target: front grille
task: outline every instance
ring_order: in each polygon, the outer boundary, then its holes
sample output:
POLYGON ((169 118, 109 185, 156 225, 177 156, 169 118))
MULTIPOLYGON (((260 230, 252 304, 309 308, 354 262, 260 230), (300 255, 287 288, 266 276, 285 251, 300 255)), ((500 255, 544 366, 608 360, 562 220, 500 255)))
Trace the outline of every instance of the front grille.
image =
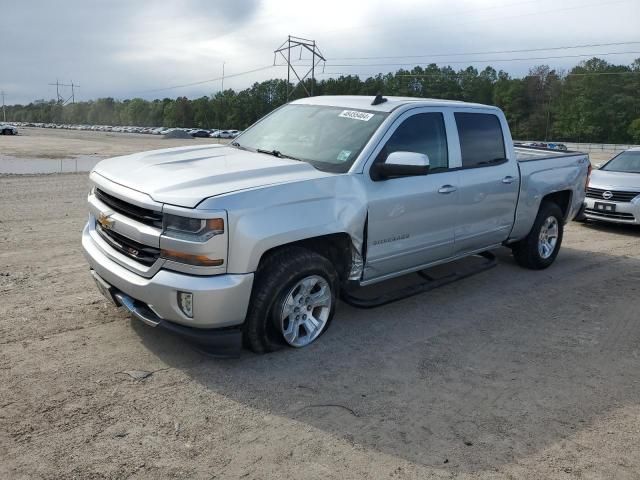
POLYGON ((147 225, 153 226, 158 228, 162 228, 162 214, 156 211, 140 207, 127 202, 111 195, 99 189, 95 189, 95 194, 97 198, 108 206, 113 210, 137 221, 147 225))
POLYGON ((615 212, 606 212, 588 208, 585 209, 585 213, 595 216, 606 218, 615 219, 634 221, 635 219, 634 215, 629 213, 615 212))
POLYGON ((634 198, 640 194, 640 192, 621 191, 600 189, 588 187, 586 191, 586 197, 600 199, 600 200, 620 202, 630 202, 634 198), (609 199, 602 196, 604 192, 610 192, 612 195, 609 199))
POLYGON ((104 229, 96 222, 96 230, 101 237, 111 246, 117 251, 147 266, 151 265, 160 257, 160 249, 141 244, 135 241, 121 235, 113 231, 104 229))

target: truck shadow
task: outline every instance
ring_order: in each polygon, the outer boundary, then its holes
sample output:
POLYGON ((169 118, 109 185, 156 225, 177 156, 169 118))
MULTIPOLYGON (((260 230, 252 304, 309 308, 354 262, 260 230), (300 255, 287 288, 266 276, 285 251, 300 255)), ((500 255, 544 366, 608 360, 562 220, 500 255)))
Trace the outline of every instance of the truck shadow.
POLYGON ((351 443, 418 464, 450 468, 462 472, 478 472, 531 457, 561 440, 570 445, 574 437, 617 407, 639 404, 640 383, 627 381, 640 367, 637 345, 640 340, 640 327, 628 301, 640 279, 640 263, 637 259, 565 248, 553 268, 535 273, 516 267, 507 249, 498 250, 499 266, 492 270, 431 292, 372 310, 360 310, 341 304, 331 329, 318 343, 304 350, 288 349, 262 357, 246 352, 237 360, 204 360, 171 337, 139 325, 135 327, 146 346, 171 365, 176 366, 210 390, 255 409, 312 426, 351 443), (596 286, 605 286, 601 296, 596 286))

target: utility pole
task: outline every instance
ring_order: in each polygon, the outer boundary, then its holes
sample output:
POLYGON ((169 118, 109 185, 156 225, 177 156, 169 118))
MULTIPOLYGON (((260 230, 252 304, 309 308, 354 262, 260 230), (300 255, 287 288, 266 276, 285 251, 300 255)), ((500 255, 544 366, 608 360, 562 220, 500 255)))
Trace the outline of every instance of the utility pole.
POLYGON ((313 96, 314 92, 315 78, 315 68, 322 62, 327 62, 317 46, 316 41, 289 35, 284 43, 274 51, 274 66, 276 63, 276 58, 279 54, 286 62, 287 68, 287 102, 300 84, 308 96, 313 96), (291 51, 296 48, 300 48, 300 59, 304 48, 312 54, 311 65, 308 71, 301 77, 295 67, 291 62, 291 51), (290 91, 291 77, 292 72, 298 81, 290 91), (309 90, 304 82, 310 74, 311 82, 309 90))
POLYGON ((2 103, 3 117, 3 121, 6 122, 6 118, 5 103, 5 93, 4 91, 0 91, 0 96, 2 96, 2 103))
POLYGON ((222 66, 222 73, 221 86, 221 90, 223 94, 224 92, 224 86, 225 68, 225 61, 223 61, 222 66))
POLYGON ((53 83, 48 84, 48 85, 53 86, 55 85, 56 87, 56 100, 58 103, 62 101, 59 91, 60 84, 57 78, 55 84, 53 83))
POLYGON ((75 87, 79 87, 79 85, 75 85, 72 80, 71 83, 71 87, 72 95, 71 97, 73 105, 75 102, 74 86, 75 87))

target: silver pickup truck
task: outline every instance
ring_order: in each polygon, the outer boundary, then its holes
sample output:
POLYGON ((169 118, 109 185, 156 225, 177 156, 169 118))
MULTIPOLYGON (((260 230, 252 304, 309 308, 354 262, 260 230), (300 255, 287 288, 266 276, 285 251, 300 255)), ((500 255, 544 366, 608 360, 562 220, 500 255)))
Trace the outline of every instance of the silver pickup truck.
POLYGON ((586 154, 514 147, 504 114, 496 107, 452 101, 389 97, 325 96, 293 101, 263 118, 228 145, 202 145, 158 150, 104 160, 90 173, 89 218, 82 235, 82 245, 98 288, 117 305, 149 325, 166 329, 223 355, 238 351, 241 343, 256 352, 268 352, 284 346, 303 347, 312 343, 329 327, 339 297, 352 300, 369 285, 504 246, 510 247, 518 264, 538 270, 552 265, 561 245, 564 224, 576 215, 583 204, 590 167, 586 154))

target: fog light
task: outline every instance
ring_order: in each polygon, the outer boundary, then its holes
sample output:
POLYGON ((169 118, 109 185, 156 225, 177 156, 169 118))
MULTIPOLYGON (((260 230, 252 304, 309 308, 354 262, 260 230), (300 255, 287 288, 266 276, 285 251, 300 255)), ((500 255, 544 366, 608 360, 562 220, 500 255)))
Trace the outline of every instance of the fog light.
POLYGON ((193 304, 192 293, 186 292, 178 292, 178 304, 181 310, 184 314, 190 318, 194 317, 193 316, 193 304))

